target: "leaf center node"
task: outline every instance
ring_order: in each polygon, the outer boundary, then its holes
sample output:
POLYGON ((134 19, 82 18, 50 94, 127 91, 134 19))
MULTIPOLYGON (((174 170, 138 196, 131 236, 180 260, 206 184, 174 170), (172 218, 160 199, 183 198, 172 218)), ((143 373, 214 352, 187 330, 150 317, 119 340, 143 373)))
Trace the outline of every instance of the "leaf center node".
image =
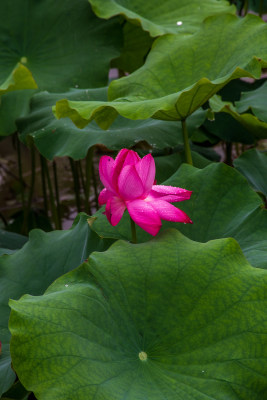
POLYGON ((138 355, 140 360, 143 361, 147 361, 147 360, 148 356, 147 358, 147 353, 143 351, 141 351, 138 355))
POLYGON ((23 64, 27 64, 28 60, 27 57, 23 56, 22 58, 21 56, 20 62, 23 64))

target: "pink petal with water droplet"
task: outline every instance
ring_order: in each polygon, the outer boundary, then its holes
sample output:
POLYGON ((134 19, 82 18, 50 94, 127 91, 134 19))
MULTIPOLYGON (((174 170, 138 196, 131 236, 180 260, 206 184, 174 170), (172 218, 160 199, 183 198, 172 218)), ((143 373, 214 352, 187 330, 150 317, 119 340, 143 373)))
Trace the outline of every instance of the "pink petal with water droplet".
POLYGON ((135 165, 129 165, 125 167, 124 167, 121 172, 118 179, 118 192, 121 197, 125 200, 132 200, 142 196, 144 192, 143 185, 141 180, 136 170, 135 165))
POLYGON ((114 162, 113 158, 112 158, 108 156, 102 156, 100 160, 99 167, 99 171, 100 179, 103 184, 105 187, 106 188, 112 192, 116 193, 115 192, 112 182, 113 170, 114 162))
POLYGON ((193 223, 186 213, 178 208, 177 208, 171 204, 170 205, 167 201, 161 200, 156 200, 150 203, 152 206, 156 211, 161 219, 169 221, 187 223, 193 223))
POLYGON ((118 198, 120 197, 113 197, 109 199, 108 199, 105 210, 105 216, 106 214, 108 220, 112 226, 114 226, 118 224, 121 219, 126 208, 126 206, 122 199, 118 198))
POLYGON ((101 205, 103 205, 107 203, 108 199, 109 199, 115 195, 107 189, 105 187, 100 193, 98 199, 98 203, 101 205))
POLYGON ((144 189, 144 194, 148 194, 150 191, 154 182, 155 178, 155 163, 153 158, 151 154, 148 154, 139 161, 135 166, 137 172, 142 182, 144 189))
POLYGON ((160 229, 161 225, 161 221, 158 214, 152 206, 152 205, 143 200, 134 200, 127 203, 127 208, 130 215, 134 222, 144 230, 150 234, 154 236, 157 234, 160 229))

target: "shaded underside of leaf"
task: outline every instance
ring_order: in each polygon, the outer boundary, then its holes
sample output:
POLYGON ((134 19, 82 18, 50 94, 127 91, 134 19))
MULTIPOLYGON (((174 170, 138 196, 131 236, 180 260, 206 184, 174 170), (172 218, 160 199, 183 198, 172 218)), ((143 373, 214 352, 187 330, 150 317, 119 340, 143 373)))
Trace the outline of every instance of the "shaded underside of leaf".
POLYGON ((267 123, 267 80, 262 86, 255 90, 246 93, 242 93, 240 101, 237 101, 235 104, 239 113, 242 113, 250 109, 252 110, 253 114, 266 123, 267 123))
POLYGON ((126 22, 123 27, 123 48, 120 55, 117 59, 112 60, 112 67, 115 67, 122 71, 132 73, 143 65, 152 45, 153 41, 148 32, 143 31, 140 26, 136 25, 126 22))
POLYGON ((238 158, 234 160, 234 166, 246 177, 248 181, 255 190, 263 193, 267 198, 267 152, 261 152, 256 149, 252 149, 245 152, 238 158))
POLYGON ((267 26, 259 17, 248 15, 240 20, 235 16, 228 14, 220 16, 207 18, 198 32, 191 36, 170 34, 159 38, 155 41, 145 64, 131 75, 112 82, 109 88, 109 102, 74 102, 63 99, 56 104, 54 111, 57 118, 70 117, 78 127, 83 128, 86 124, 94 119, 103 129, 107 129, 114 120, 118 114, 130 119, 144 119, 151 118, 166 120, 184 120, 230 81, 242 77, 249 77, 260 78, 262 68, 267 65, 267 26), (248 43, 244 49, 243 43, 248 43), (231 40, 235 36, 235 41, 231 40))
POLYGON ((111 242, 100 239, 90 228, 87 222, 87 216, 81 213, 76 219, 71 229, 64 231, 55 231, 48 233, 36 229, 30 232, 29 240, 22 249, 11 255, 4 255, 0 257, 0 338, 3 348, 3 356, 0 356, 0 394, 6 391, 14 381, 15 376, 12 371, 10 363, 9 346, 10 334, 8 330, 8 320, 10 312, 7 301, 11 298, 16 299, 26 292, 35 295, 42 294, 53 281, 58 277, 81 264, 89 255, 93 251, 106 249, 111 242))
POLYGON ((11 349, 14 366, 24 386, 42 400, 60 399, 81 400, 144 400, 148 399, 159 400, 212 400, 263 399, 266 394, 267 380, 267 348, 266 335, 267 271, 251 268, 234 239, 218 240, 203 244, 190 241, 175 230, 170 230, 147 243, 135 245, 120 241, 116 243, 106 252, 92 254, 88 263, 60 278, 40 297, 24 296, 18 301, 9 302, 12 308, 10 327, 12 334, 11 349))
POLYGON ((235 13, 235 7, 229 5, 229 1, 205 0, 200 1, 196 0, 179 0, 179 3, 175 0, 166 0, 163 2, 160 0, 154 0, 152 5, 150 1, 145 2, 141 0, 131 0, 131 2, 124 0, 89 0, 96 15, 102 18, 109 18, 116 15, 122 15, 133 23, 141 25, 144 30, 149 32, 152 37, 159 36, 168 33, 191 33, 196 31, 200 27, 201 23, 207 16, 225 13, 235 13))
MULTIPOLYGON (((174 147, 183 142, 181 122, 161 121, 151 119, 135 121, 119 117, 108 131, 103 131, 94 121, 82 130, 74 126, 72 122, 68 119, 56 120, 52 111, 52 106, 56 101, 64 96, 71 100, 82 100, 82 101, 98 99, 107 100, 107 88, 100 88, 98 89, 74 89, 66 93, 53 94, 45 92, 40 93, 34 96, 31 105, 31 113, 26 117, 17 121, 18 129, 21 133, 20 138, 25 143, 28 135, 33 137, 35 144, 42 155, 49 159, 53 159, 56 156, 67 156, 77 159, 81 159, 85 157, 89 148, 97 144, 101 144, 112 150, 118 150, 124 147, 128 148, 134 146, 139 142, 144 141, 154 148, 161 149, 168 147, 174 147)), ((188 126, 189 134, 192 134, 195 129, 203 123, 206 112, 200 109, 188 119, 188 126)))
POLYGON ((16 120, 17 119, 24 116, 28 114, 30 109, 30 99, 33 95, 36 90, 32 89, 31 90, 20 90, 7 93, 1 97, 0 116, 0 136, 7 136, 17 131, 16 120))
POLYGON ((230 115, 250 132, 251 132, 256 139, 267 139, 267 123, 260 120, 252 114, 248 113, 240 114, 237 110, 235 106, 230 102, 226 102, 221 100, 220 96, 214 95, 209 101, 212 111, 218 113, 222 112, 226 113, 230 115))

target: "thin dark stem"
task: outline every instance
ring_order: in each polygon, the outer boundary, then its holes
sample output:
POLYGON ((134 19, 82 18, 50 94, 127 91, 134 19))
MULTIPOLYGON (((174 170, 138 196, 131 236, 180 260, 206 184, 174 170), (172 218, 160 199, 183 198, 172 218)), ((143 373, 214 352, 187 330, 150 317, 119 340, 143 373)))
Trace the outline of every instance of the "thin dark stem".
POLYGON ((86 183, 83 170, 82 168, 82 164, 80 160, 78 162, 78 167, 81 180, 82 188, 84 193, 85 199, 85 206, 84 204, 85 211, 87 214, 91 214, 91 210, 90 203, 87 198, 86 195, 87 194, 86 190, 86 183))
POLYGON ((6 228, 8 225, 8 223, 4 215, 0 212, 0 217, 6 228))
POLYGON ((23 178, 22 168, 21 155, 21 146, 20 141, 18 135, 17 136, 17 153, 18 163, 19 179, 21 186, 21 197, 23 209, 25 208, 25 190, 24 192, 25 184, 23 178))
POLYGON ((137 242, 136 227, 135 223, 130 216, 131 225, 132 241, 132 243, 136 244, 137 242))
POLYGON ((56 199, 57 209, 57 213, 59 229, 62 229, 61 218, 60 201, 58 185, 57 170, 57 166, 55 160, 53 160, 53 167, 54 183, 56 199))
POLYGON ((259 9, 259 16, 262 17, 263 13, 264 0, 260 0, 259 9))
POLYGON ((49 192, 50 203, 52 216, 54 223, 56 229, 60 229, 60 225, 59 224, 57 210, 55 204, 55 200, 52 185, 48 168, 47 161, 44 157, 44 162, 43 164, 48 186, 49 192))
POLYGON ((249 1, 247 0, 245 0, 244 9, 244 16, 246 16, 248 12, 248 7, 249 3, 248 5, 249 1))
POLYGON ((75 196, 77 211, 79 212, 81 211, 80 198, 80 188, 79 177, 76 166, 74 160, 69 157, 69 160, 73 177, 74 187, 75 196))
MULTIPOLYGON (((92 167, 94 151, 94 147, 92 147, 88 150, 86 158, 86 167, 85 165, 86 171, 86 182, 85 199, 87 204, 90 205, 90 193, 92 174, 92 167)), ((91 207, 90 208, 91 210, 91 207)))
POLYGON ((40 153, 41 174, 42 187, 43 195, 44 208, 46 216, 48 216, 48 204, 47 193, 46 184, 45 171, 44 162, 44 158, 40 153))
POLYGON ((35 177, 36 173, 35 168, 35 152, 33 144, 30 145, 31 159, 31 178, 30 189, 27 204, 25 208, 24 206, 24 213, 22 229, 22 233, 27 235, 29 231, 28 220, 31 208, 34 190, 35 184, 35 177))
POLYGON ((230 142, 226 142, 226 157, 225 161, 227 165, 232 166, 232 143, 230 142))
POLYGON ((193 165, 192 157, 191 152, 191 151, 189 143, 188 133, 186 125, 186 120, 182 120, 181 123, 182 123, 183 139, 184 143, 184 147, 186 162, 187 163, 191 165, 193 165))
POLYGON ((92 177, 94 190, 95 198, 96 209, 98 210, 99 208, 98 201, 98 197, 97 182, 95 172, 94 165, 92 162, 92 177))

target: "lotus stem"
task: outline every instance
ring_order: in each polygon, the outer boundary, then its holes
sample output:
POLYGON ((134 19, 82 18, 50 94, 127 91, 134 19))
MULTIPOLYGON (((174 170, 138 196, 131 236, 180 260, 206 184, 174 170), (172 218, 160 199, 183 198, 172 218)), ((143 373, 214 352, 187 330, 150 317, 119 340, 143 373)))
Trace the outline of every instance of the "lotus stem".
POLYGON ((99 209, 98 202, 98 195, 97 184, 95 172, 94 163, 92 163, 92 172, 93 182, 95 197, 95 205, 97 210, 99 209))
POLYGON ((88 209, 90 212, 91 214, 90 199, 90 191, 92 175, 92 168, 94 151, 94 147, 92 147, 88 150, 86 158, 86 174, 85 193, 85 198, 88 209))
POLYGON ((184 145, 184 149, 185 153, 186 163, 193 165, 192 157, 191 152, 190 146, 189 143, 188 133, 186 125, 186 121, 185 119, 181 121, 182 125, 183 137, 184 145))
POLYGON ((60 202, 59 193, 58 185, 57 172, 57 166, 55 160, 53 160, 53 167, 54 183, 56 199, 57 211, 57 217, 59 229, 62 229, 61 218, 60 202))
POLYGON ((136 226, 135 223, 130 216, 131 225, 132 239, 132 243, 135 244, 137 243, 136 226))
POLYGON ((19 179, 21 186, 21 197, 23 210, 25 207, 25 193, 24 189, 25 185, 23 178, 22 170, 21 153, 21 146, 20 141, 18 135, 16 136, 17 140, 17 155, 18 163, 19 179))
POLYGON ((47 161, 44 157, 44 162, 43 164, 48 186, 49 192, 50 201, 51 209, 52 216, 54 223, 56 229, 60 229, 60 223, 59 225, 57 210, 55 204, 55 200, 52 185, 51 181, 47 164, 47 161))
POLYGON ((22 228, 22 233, 27 235, 29 231, 28 220, 29 215, 31 207, 34 190, 35 184, 35 152, 33 143, 30 144, 31 160, 31 178, 30 189, 27 204, 25 208, 24 209, 23 223, 22 228))
POLYGON ((225 161, 227 165, 232 166, 232 143, 230 142, 226 142, 226 159, 225 161))
POLYGON ((261 18, 263 14, 263 10, 264 0, 260 0, 259 9, 259 15, 261 18))
POLYGON ((72 172, 74 185, 74 189, 76 202, 77 211, 79 212, 81 211, 80 196, 80 186, 79 177, 76 165, 74 161, 74 160, 69 157, 69 160, 72 172))
POLYGON ((94 190, 95 198, 96 209, 98 210, 99 209, 98 202, 98 197, 97 182, 95 173, 94 164, 92 161, 92 177, 94 190))
POLYGON ((43 195, 43 204, 46 216, 48 216, 48 204, 47 195, 46 184, 45 171, 44 162, 44 158, 40 153, 41 174, 42 187, 43 195))
POLYGON ((244 9, 244 16, 247 15, 248 11, 248 7, 249 3, 248 5, 249 1, 247 0, 245 0, 244 9))

